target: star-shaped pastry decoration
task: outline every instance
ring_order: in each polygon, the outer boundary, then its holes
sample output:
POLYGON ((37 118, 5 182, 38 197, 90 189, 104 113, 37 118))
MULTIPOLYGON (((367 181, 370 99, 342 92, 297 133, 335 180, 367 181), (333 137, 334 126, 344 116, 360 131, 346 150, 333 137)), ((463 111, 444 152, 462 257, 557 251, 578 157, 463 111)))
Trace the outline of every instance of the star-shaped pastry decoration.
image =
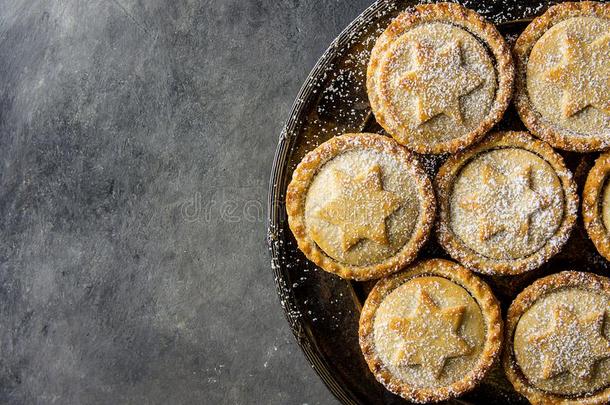
POLYGON ((416 66, 415 70, 406 72, 400 79, 401 86, 409 93, 416 97, 416 114, 417 124, 420 125, 441 113, 453 118, 457 123, 462 123, 463 119, 460 107, 460 97, 468 94, 481 85, 483 79, 472 70, 463 64, 461 56, 460 45, 458 41, 453 41, 438 49, 416 42, 414 46, 414 59, 416 66))
POLYGON ((471 348, 465 340, 458 333, 466 307, 460 306, 441 308, 435 303, 426 291, 420 289, 417 307, 412 317, 402 318, 396 318, 391 321, 389 326, 391 330, 398 332, 404 340, 404 346, 395 360, 397 364, 405 364, 409 366, 419 365, 430 372, 436 379, 440 377, 447 359, 466 355, 471 352, 471 348))
POLYGON ((477 236, 481 242, 486 242, 496 235, 510 229, 497 217, 500 210, 512 210, 511 219, 519 222, 515 235, 520 238, 528 238, 531 225, 532 216, 538 211, 548 208, 552 201, 542 196, 532 188, 531 171, 531 165, 517 167, 515 175, 508 176, 498 170, 493 166, 487 163, 481 168, 481 178, 483 186, 481 193, 466 196, 457 202, 462 209, 474 212, 481 218, 477 236), (498 209, 494 206, 490 206, 486 201, 497 200, 497 195, 502 192, 503 187, 508 189, 511 196, 511 201, 500 201, 502 208, 498 209))
POLYGON ((339 227, 342 234, 341 244, 344 251, 348 250, 360 240, 367 239, 387 246, 388 242, 385 219, 398 209, 402 201, 395 193, 383 189, 381 177, 381 170, 378 165, 374 165, 365 173, 352 177, 341 171, 334 171, 334 175, 341 189, 339 197, 326 204, 317 214, 320 218, 339 227))
POLYGON ((549 379, 563 373, 567 372, 579 378, 587 380, 592 377, 594 368, 597 362, 610 356, 610 343, 603 334, 604 312, 592 312, 583 317, 579 318, 568 305, 562 304, 554 308, 553 324, 549 330, 539 335, 530 337, 529 341, 541 353, 542 365, 540 377, 544 379, 549 379))
POLYGON ((546 77, 563 89, 562 112, 565 118, 570 117, 587 107, 591 106, 610 115, 610 34, 604 34, 590 43, 586 43, 571 35, 567 34, 563 38, 562 49, 563 59, 561 63, 555 66, 546 72, 546 77))

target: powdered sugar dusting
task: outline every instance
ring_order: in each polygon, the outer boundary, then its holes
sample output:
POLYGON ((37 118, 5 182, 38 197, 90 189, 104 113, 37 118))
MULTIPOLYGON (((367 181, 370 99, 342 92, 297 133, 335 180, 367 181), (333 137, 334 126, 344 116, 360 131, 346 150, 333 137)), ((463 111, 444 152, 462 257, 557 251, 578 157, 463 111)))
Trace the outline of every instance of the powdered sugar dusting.
MULTIPOLYGON (((384 133, 371 115, 365 88, 365 75, 370 49, 391 18, 404 9, 404 3, 392 1, 392 6, 375 15, 366 15, 367 24, 356 24, 349 35, 333 43, 331 51, 313 73, 313 79, 308 81, 304 90, 295 102, 294 114, 281 134, 276 166, 271 186, 273 190, 270 206, 269 242, 272 252, 272 266, 281 303, 300 343, 316 369, 328 378, 334 373, 328 371, 328 365, 340 364, 350 368, 361 355, 357 340, 358 317, 358 301, 364 299, 368 288, 346 282, 324 272, 306 260, 298 250, 287 225, 284 207, 285 189, 293 169, 305 154, 329 138, 348 132, 366 131, 384 133), (319 347, 311 341, 323 342, 325 361, 321 363, 319 347)), ((582 230, 578 229, 571 238, 567 255, 559 255, 560 259, 552 260, 542 271, 553 272, 577 262, 579 270, 593 270, 603 273, 609 264, 598 255, 582 230)), ((501 2, 502 11, 497 9, 500 2, 473 1, 461 2, 481 13, 490 20, 497 23, 537 15, 547 7, 541 2, 532 2, 533 6, 527 6, 521 1, 508 0, 501 2)), ((502 402, 519 401, 500 371, 497 376, 486 377, 486 387, 495 387, 487 393, 502 402)), ((446 157, 422 155, 420 159, 432 177, 446 157)), ((433 240, 422 252, 420 257, 446 255, 433 240)), ((511 27, 511 41, 517 36, 511 27)), ((503 123, 504 127, 510 127, 511 123, 503 123)))
POLYGON ((551 293, 537 300, 520 318, 515 331, 514 343, 516 360, 520 368, 530 381, 539 388, 559 394, 568 395, 581 395, 591 393, 610 384, 610 334, 608 329, 603 328, 604 315, 608 308, 609 297, 604 294, 582 289, 566 288, 551 293))
POLYGON ((558 23, 544 33, 534 45, 527 61, 526 81, 527 93, 533 107, 542 117, 544 124, 564 132, 575 138, 597 137, 601 142, 600 147, 610 146, 610 83, 608 79, 610 72, 610 20, 586 16, 567 19, 558 23))
POLYGON ((537 251, 554 236, 564 217, 564 202, 561 182, 550 165, 533 153, 520 149, 500 149, 481 154, 462 169, 461 173, 455 181, 451 197, 450 216, 452 229, 469 247, 480 254, 496 259, 516 259, 525 257, 537 251))

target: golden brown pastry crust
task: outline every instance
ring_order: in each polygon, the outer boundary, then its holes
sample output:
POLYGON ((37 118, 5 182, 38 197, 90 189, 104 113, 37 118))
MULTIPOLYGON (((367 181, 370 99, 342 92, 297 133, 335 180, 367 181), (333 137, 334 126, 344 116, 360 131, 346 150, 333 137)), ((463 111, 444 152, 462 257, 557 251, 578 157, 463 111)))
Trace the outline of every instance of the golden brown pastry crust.
POLYGON ((554 147, 566 150, 581 152, 587 152, 608 149, 608 140, 598 136, 589 135, 585 137, 573 136, 574 132, 545 121, 535 109, 528 95, 526 75, 528 61, 531 50, 544 33, 554 25, 571 17, 584 16, 593 16, 610 19, 610 4, 589 1, 581 2, 566 2, 550 7, 543 15, 536 18, 529 24, 517 40, 513 50, 515 58, 516 70, 515 93, 514 101, 521 119, 528 129, 536 136, 548 142, 554 147))
POLYGON ((439 153, 454 152, 467 146, 481 138, 501 119, 512 97, 514 76, 515 70, 510 49, 494 25, 485 21, 479 14, 460 5, 452 3, 422 4, 417 6, 414 11, 402 13, 392 22, 378 39, 372 51, 367 70, 367 87, 370 103, 377 122, 390 134, 401 133, 401 139, 406 136, 405 130, 392 125, 386 117, 384 103, 381 99, 377 88, 378 84, 374 77, 374 72, 378 67, 381 57, 391 44, 399 38, 403 33, 420 25, 433 22, 448 22, 463 28, 485 44, 494 60, 498 85, 494 101, 487 116, 478 127, 464 136, 447 141, 431 144, 418 143, 406 144, 404 146, 419 153, 439 153))
POLYGON ((576 220, 578 205, 578 197, 576 193, 576 187, 571 174, 564 164, 563 160, 548 144, 535 139, 525 132, 506 131, 494 133, 485 141, 450 157, 438 171, 435 182, 439 207, 439 222, 437 228, 437 236, 440 243, 453 258, 474 271, 492 275, 514 275, 537 268, 558 252, 567 240, 576 220), (459 174, 462 167, 476 156, 487 151, 507 147, 516 147, 532 152, 546 161, 555 171, 560 180, 564 193, 564 216, 561 224, 554 236, 549 239, 543 247, 534 253, 523 258, 512 260, 491 259, 474 251, 467 246, 455 235, 450 225, 450 204, 453 183, 459 174))
POLYGON ((601 206, 603 198, 603 192, 608 180, 610 173, 610 152, 600 156, 591 170, 588 175, 583 192, 583 196, 582 213, 585 227, 598 252, 610 261, 610 233, 604 224, 602 218, 601 206))
POLYGON ((511 304, 508 310, 505 328, 504 349, 502 361, 505 372, 509 380, 517 391, 523 395, 533 404, 561 404, 565 405, 574 404, 604 404, 610 401, 610 387, 586 397, 567 397, 549 393, 535 387, 528 381, 520 370, 516 360, 513 348, 514 333, 521 316, 539 299, 553 291, 572 287, 601 293, 610 296, 610 280, 592 273, 569 271, 563 271, 537 280, 518 295, 511 304))
POLYGON ((439 401, 458 396, 474 388, 490 369, 500 353, 503 330, 503 325, 499 303, 493 294, 489 286, 468 270, 456 263, 441 259, 433 259, 425 261, 418 262, 405 271, 381 280, 377 283, 367 298, 361 313, 359 327, 359 337, 361 349, 371 371, 380 382, 390 391, 412 401, 420 403, 439 401), (374 338, 374 323, 376 311, 387 295, 404 283, 414 278, 427 276, 438 276, 449 280, 459 285, 469 292, 478 304, 484 317, 487 329, 484 347, 477 365, 473 370, 464 370, 464 378, 448 386, 436 388, 416 388, 394 377, 390 371, 386 368, 376 352, 374 338))
POLYGON ((362 133, 363 134, 345 134, 331 139, 307 154, 299 164, 293 174, 292 180, 288 187, 286 197, 286 208, 290 227, 297 241, 298 247, 310 260, 323 269, 344 278, 359 280, 367 280, 385 276, 399 270, 414 260, 418 252, 427 239, 433 224, 436 204, 431 182, 415 156, 390 138, 382 135, 362 133), (359 267, 341 263, 327 255, 307 234, 305 220, 305 201, 309 187, 319 168, 336 156, 354 149, 370 149, 390 155, 407 167, 412 168, 414 173, 413 182, 418 194, 419 206, 419 217, 410 239, 396 254, 380 263, 359 267))

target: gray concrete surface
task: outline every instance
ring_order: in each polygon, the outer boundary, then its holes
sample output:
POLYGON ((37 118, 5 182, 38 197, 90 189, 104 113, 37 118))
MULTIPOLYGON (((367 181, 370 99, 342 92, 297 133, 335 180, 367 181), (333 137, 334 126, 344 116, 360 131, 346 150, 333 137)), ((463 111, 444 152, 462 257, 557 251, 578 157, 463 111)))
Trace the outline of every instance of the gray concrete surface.
POLYGON ((368 5, 369 1, 178 1, 146 0, 82 1, 32 1, 2 0, 0 10, 0 403, 21 404, 320 404, 335 403, 298 348, 285 321, 276 297, 264 237, 267 182, 277 137, 299 87, 318 57, 343 27, 368 5))

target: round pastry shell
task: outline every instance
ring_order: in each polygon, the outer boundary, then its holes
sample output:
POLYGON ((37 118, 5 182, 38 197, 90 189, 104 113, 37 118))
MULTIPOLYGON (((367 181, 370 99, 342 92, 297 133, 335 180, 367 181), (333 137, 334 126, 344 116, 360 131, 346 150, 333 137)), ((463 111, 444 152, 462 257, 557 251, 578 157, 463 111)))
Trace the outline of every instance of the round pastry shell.
POLYGON ((450 157, 440 168, 435 180, 435 186, 439 207, 439 220, 437 228, 437 235, 439 242, 448 253, 456 260, 472 270, 489 275, 516 275, 539 267, 559 251, 566 242, 576 221, 578 208, 578 197, 576 191, 576 186, 571 173, 566 167, 561 157, 547 144, 532 137, 526 132, 507 131, 492 134, 487 140, 450 157), (475 252, 463 243, 452 230, 450 224, 450 201, 453 187, 453 183, 464 165, 481 153, 491 150, 511 147, 524 149, 538 155, 553 167, 561 183, 564 194, 564 216, 562 222, 557 231, 546 243, 541 249, 526 257, 512 260, 492 259, 475 252))
POLYGON ((479 14, 460 5, 452 3, 420 4, 412 11, 403 13, 394 19, 378 39, 372 51, 367 70, 367 89, 370 103, 377 122, 390 134, 396 133, 403 130, 394 127, 386 115, 383 101, 380 96, 379 84, 375 81, 374 72, 378 67, 382 57, 393 42, 397 40, 403 33, 420 25, 432 22, 447 22, 460 27, 467 31, 486 44, 495 63, 497 86, 495 99, 486 118, 473 130, 461 137, 433 144, 416 143, 403 145, 409 149, 419 153, 432 153, 436 154, 456 151, 462 149, 483 137, 502 117, 512 97, 514 76, 515 70, 510 49, 503 38, 494 25, 484 20, 479 14))
POLYGON ((610 297, 610 279, 586 272, 564 271, 537 280, 521 292, 511 304, 508 310, 505 328, 504 349, 502 357, 502 363, 507 377, 517 391, 523 395, 533 404, 545 404, 582 405, 604 404, 610 402, 610 386, 592 395, 584 397, 570 397, 553 394, 535 387, 529 382, 520 370, 514 355, 513 344, 515 330, 521 317, 537 300, 554 291, 567 288, 578 288, 598 292, 610 297))
POLYGON ((582 209, 583 221, 588 234, 598 251, 602 255, 608 260, 610 260, 610 232, 603 223, 601 205, 603 197, 604 188, 609 186, 608 183, 610 176, 610 153, 605 153, 597 159, 594 166, 589 173, 584 187, 582 209))
POLYGON ((610 145, 607 137, 588 135, 584 137, 575 136, 573 131, 545 121, 536 110, 528 96, 526 75, 529 56, 533 47, 546 31, 556 24, 569 18, 581 16, 592 16, 610 19, 610 4, 588 1, 581 2, 566 2, 551 7, 542 15, 536 18, 529 24, 516 41, 513 52, 515 57, 516 70, 514 103, 521 119, 526 126, 533 134, 549 143, 553 146, 560 149, 579 152, 588 152, 608 149, 610 145))
POLYGON ((436 205, 432 184, 416 156, 387 136, 375 134, 362 133, 360 134, 346 134, 332 138, 306 155, 296 168, 286 193, 286 208, 290 227, 296 239, 299 248, 310 260, 323 269, 347 279, 364 280, 379 278, 398 271, 414 260, 421 247, 426 242, 434 222, 436 205), (389 154, 406 166, 412 168, 414 186, 418 193, 419 201, 419 217, 411 238, 395 255, 379 263, 366 266, 355 266, 344 264, 328 256, 308 235, 305 223, 305 201, 309 187, 319 168, 336 156, 351 150, 365 148, 389 154))
POLYGON ((362 352, 371 371, 379 381, 390 391, 411 401, 420 403, 441 401, 458 396, 473 389, 486 374, 499 356, 502 342, 503 328, 500 306, 488 285, 471 272, 455 262, 442 259, 431 259, 424 261, 418 262, 405 271, 380 280, 375 286, 367 298, 361 313, 359 325, 359 339, 362 352), (481 310, 486 326, 486 337, 483 349, 476 367, 464 373, 463 378, 448 386, 433 388, 417 388, 393 376, 391 372, 386 368, 376 352, 374 338, 374 323, 376 311, 387 296, 397 288, 415 277, 439 276, 455 283, 462 287, 475 299, 481 310))

